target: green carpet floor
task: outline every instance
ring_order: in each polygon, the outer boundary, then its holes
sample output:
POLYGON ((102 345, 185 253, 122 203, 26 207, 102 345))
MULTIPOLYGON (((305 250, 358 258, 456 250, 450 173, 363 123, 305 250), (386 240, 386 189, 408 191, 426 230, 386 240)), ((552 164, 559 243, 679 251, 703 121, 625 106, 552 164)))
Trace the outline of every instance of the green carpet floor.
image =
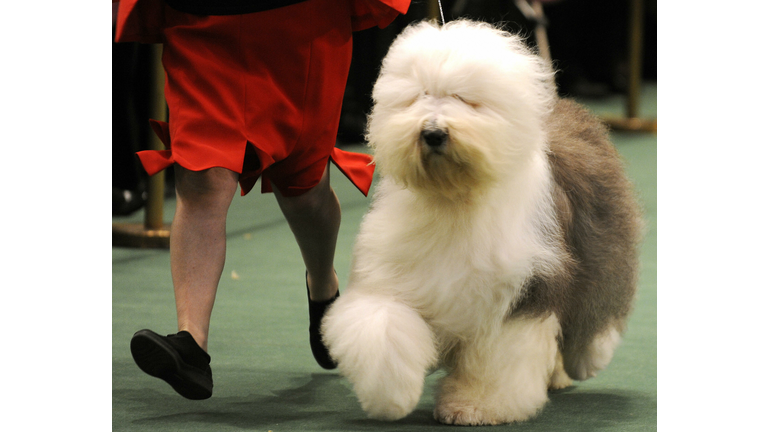
MULTIPOLYGON (((332 371, 325 371, 314 363, 307 339, 308 320, 303 265, 291 233, 272 195, 259 195, 258 188, 246 197, 235 196, 228 218, 227 260, 212 319, 209 346, 215 385, 213 398, 203 401, 189 401, 177 395, 168 385, 141 372, 133 363, 128 344, 134 331, 147 327, 164 334, 177 331, 168 251, 112 248, 112 422, 114 431, 389 431, 447 430, 432 419, 433 393, 440 371, 428 377, 423 397, 415 411, 404 419, 391 423, 368 420, 358 404, 348 382, 332 371)), ((626 160, 646 212, 648 231, 642 250, 642 264, 637 303, 624 338, 611 363, 598 377, 550 394, 550 402, 536 419, 520 424, 494 427, 498 431, 626 431, 655 430, 657 412, 656 315, 656 136, 652 134, 613 133, 612 139, 626 160)), ((335 263, 343 285, 348 272, 352 245, 361 219, 369 203, 334 167, 331 181, 341 203, 343 217, 335 263)), ((621 97, 586 102, 596 113, 621 115, 621 97)), ((645 87, 641 115, 656 117, 656 85, 645 87)), ((113 218, 114 223, 142 221, 141 211, 129 217, 113 218)), ((165 201, 165 220, 172 220, 174 200, 165 201)))

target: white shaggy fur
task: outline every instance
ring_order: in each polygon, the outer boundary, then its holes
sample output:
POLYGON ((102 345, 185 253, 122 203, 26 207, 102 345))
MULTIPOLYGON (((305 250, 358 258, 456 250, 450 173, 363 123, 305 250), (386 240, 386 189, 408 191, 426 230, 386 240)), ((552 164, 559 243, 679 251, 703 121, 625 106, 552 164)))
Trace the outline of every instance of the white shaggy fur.
POLYGON ((328 320, 325 330, 332 356, 345 359, 339 366, 342 374, 348 377, 354 384, 354 388, 364 410, 376 418, 391 420, 402 418, 414 409, 422 393, 425 371, 436 364, 437 356, 432 333, 427 324, 416 311, 405 304, 387 296, 363 295, 359 292, 351 292, 337 301, 339 310, 357 318, 354 326, 343 320, 328 320))
MULTIPOLYGON (((324 339, 342 374, 350 380, 364 410, 373 418, 392 420, 407 416, 419 402, 426 373, 438 364, 449 371, 440 386, 434 417, 449 424, 495 424, 525 420, 536 414, 546 403, 548 386, 559 388, 571 385, 558 349, 561 327, 556 314, 513 315, 532 275, 560 275, 568 263, 552 195, 553 179, 547 156, 548 145, 545 122, 556 101, 550 68, 518 39, 485 24, 456 20, 442 27, 424 22, 410 27, 395 41, 384 61, 373 95, 375 103, 370 119, 368 139, 382 177, 355 244, 352 269, 347 289, 328 312, 323 324, 324 339), (440 130, 448 137, 443 145, 429 146, 422 133, 440 130)), ((583 379, 606 365, 619 337, 613 328, 592 344, 592 357, 581 363, 583 379)))
POLYGON ((462 347, 452 367, 452 372, 443 380, 434 416, 443 423, 469 425, 505 423, 525 419, 535 414, 547 400, 547 384, 554 370, 557 347, 555 339, 559 331, 557 319, 552 315, 546 319, 521 319, 512 321, 495 334, 479 337, 462 347))

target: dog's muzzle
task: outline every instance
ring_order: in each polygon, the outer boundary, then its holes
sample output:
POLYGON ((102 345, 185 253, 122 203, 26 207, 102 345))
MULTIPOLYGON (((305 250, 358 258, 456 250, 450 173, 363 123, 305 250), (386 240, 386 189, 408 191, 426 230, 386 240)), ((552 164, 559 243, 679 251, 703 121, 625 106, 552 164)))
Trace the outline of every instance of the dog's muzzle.
POLYGON ((439 153, 442 152, 448 140, 448 133, 441 129, 433 129, 429 128, 431 129, 426 129, 421 132, 421 139, 424 144, 430 149, 439 153))

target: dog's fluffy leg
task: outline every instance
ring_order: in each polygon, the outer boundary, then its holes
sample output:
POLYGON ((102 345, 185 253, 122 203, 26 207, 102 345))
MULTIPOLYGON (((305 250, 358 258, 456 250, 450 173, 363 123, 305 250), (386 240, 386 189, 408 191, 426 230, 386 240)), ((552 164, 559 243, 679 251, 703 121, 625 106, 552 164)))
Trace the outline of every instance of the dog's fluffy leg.
POLYGON ((494 336, 485 337, 483 342, 473 342, 459 350, 455 359, 456 366, 442 382, 434 414, 436 419, 442 423, 465 425, 492 425, 525 420, 535 415, 547 402, 547 389, 555 367, 557 351, 556 338, 560 330, 558 320, 553 315, 545 319, 516 319, 508 323, 494 336))
POLYGON ((564 369, 563 363, 563 359, 562 354, 558 351, 556 359, 555 367, 549 382, 549 389, 554 390, 563 389, 571 386, 573 383, 572 379, 568 376, 564 369))
POLYGON ((596 376, 598 372, 606 367, 611 361, 614 352, 621 340, 621 336, 619 330, 614 326, 610 326, 605 330, 596 336, 584 351, 573 356, 569 370, 577 380, 585 380, 596 376))
POLYGON ((437 355, 432 331, 420 315, 412 308, 390 297, 362 293, 353 291, 341 296, 328 312, 323 324, 323 336, 331 355, 338 363, 340 372, 353 383, 354 389, 363 409, 371 418, 390 420, 402 419, 416 407, 421 395, 427 370, 435 364, 437 355))

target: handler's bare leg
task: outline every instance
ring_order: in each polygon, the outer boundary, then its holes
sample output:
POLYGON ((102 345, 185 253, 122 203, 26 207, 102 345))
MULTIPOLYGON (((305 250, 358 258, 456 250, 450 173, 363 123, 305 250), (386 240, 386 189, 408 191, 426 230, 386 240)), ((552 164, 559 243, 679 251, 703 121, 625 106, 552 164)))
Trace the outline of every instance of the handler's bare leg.
POLYGON ((334 270, 334 258, 341 217, 340 205, 337 197, 330 185, 329 170, 326 165, 326 170, 318 185, 301 195, 294 197, 286 197, 281 194, 276 187, 272 187, 278 203, 289 224, 298 244, 308 273, 308 283, 311 300, 316 301, 328 300, 334 296, 338 290, 339 282, 334 270))
POLYGON ((201 348, 207 351, 209 324, 218 284, 224 267, 226 248, 226 216, 236 189, 239 174, 223 168, 213 168, 198 172, 187 170, 176 164, 175 172, 177 201, 175 214, 172 224, 170 242, 171 271, 175 294, 179 331, 185 330, 189 332, 201 348))

